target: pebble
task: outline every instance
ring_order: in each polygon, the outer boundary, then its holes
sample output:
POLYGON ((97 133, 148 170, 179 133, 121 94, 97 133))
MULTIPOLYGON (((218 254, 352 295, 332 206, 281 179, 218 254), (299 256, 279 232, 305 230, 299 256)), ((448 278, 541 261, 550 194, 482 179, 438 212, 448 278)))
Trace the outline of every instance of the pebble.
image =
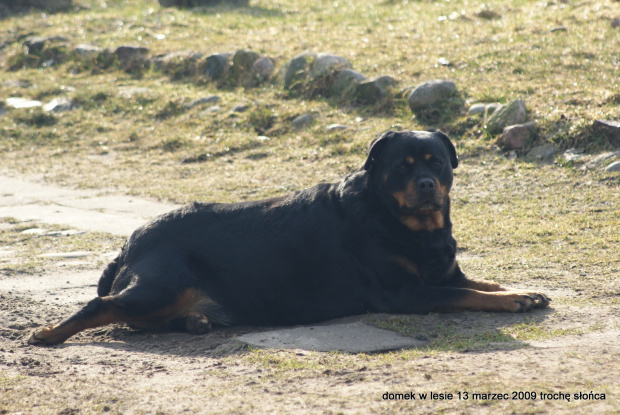
POLYGON ((345 130, 349 128, 347 125, 339 124, 331 124, 326 127, 326 130, 330 132, 335 131, 341 130, 345 130))

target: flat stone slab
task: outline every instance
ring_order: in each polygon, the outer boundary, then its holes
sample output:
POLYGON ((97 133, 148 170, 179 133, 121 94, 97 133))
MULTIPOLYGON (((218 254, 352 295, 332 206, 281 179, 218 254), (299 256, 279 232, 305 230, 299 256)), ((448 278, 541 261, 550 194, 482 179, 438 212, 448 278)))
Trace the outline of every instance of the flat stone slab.
POLYGON ((425 342, 389 331, 381 329, 360 322, 309 326, 246 334, 236 339, 250 345, 264 348, 285 349, 299 349, 313 351, 339 351, 353 353, 362 353, 383 352, 426 345, 425 342))
POLYGON ((128 196, 102 195, 96 191, 71 189, 0 175, 0 217, 13 217, 22 221, 30 220, 45 223, 50 223, 64 225, 79 229, 111 233, 117 235, 128 236, 137 228, 156 216, 174 209, 179 205, 156 202, 128 196))

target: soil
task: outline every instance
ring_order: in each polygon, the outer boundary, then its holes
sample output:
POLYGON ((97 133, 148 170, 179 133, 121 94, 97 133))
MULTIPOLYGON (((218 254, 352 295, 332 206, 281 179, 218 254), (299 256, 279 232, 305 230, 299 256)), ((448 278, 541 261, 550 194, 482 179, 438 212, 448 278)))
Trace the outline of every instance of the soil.
MULTIPOLYGON (((430 342, 437 327, 450 327, 456 336, 489 332, 521 323, 542 323, 550 335, 543 333, 529 340, 493 341, 471 350, 439 350, 432 348, 377 354, 354 354, 300 350, 256 350, 237 340, 240 335, 270 328, 231 327, 202 335, 169 332, 149 333, 118 325, 88 330, 69 339, 65 344, 48 348, 27 346, 26 341, 35 327, 56 322, 72 313, 95 295, 101 260, 96 255, 83 258, 70 258, 56 263, 42 274, 0 273, 0 414, 26 413, 49 414, 115 413, 132 414, 224 413, 494 413, 620 413, 620 332, 618 307, 606 299, 600 306, 577 301, 579 293, 568 289, 544 291, 554 299, 551 308, 526 314, 462 313, 434 314, 419 317, 420 330, 430 342), (540 393, 551 393, 544 400, 540 393)), ((390 316, 359 316, 362 321, 389 321, 390 316)))

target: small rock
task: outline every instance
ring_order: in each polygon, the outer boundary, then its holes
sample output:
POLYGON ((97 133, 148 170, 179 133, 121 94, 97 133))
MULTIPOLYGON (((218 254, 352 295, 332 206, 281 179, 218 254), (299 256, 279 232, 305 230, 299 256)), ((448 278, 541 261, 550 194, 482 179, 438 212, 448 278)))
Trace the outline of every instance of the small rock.
POLYGON ((247 111, 250 107, 250 105, 248 104, 241 104, 234 107, 231 112, 234 113, 239 113, 247 111))
POLYGON ((27 98, 10 97, 12 98, 7 98, 5 102, 8 107, 17 109, 24 108, 30 108, 43 106, 42 105, 41 101, 26 99, 27 98))
POLYGON ((227 73, 230 66, 230 62, 233 55, 232 53, 217 53, 211 55, 206 58, 204 65, 203 74, 207 77, 212 81, 216 81, 224 78, 227 73))
POLYGON ((89 44, 81 44, 74 47, 73 52, 78 55, 84 58, 89 59, 95 59, 102 50, 97 46, 89 44))
POLYGON ((585 167, 587 169, 596 169, 601 167, 602 165, 620 155, 620 151, 613 152, 609 152, 603 153, 595 157, 586 164, 585 167))
POLYGON ((529 144, 534 139, 535 133, 536 122, 529 122, 531 123, 509 126, 503 129, 503 133, 499 141, 503 147, 509 150, 518 150, 523 148, 529 144))
POLYGON ((443 57, 440 57, 438 60, 438 64, 444 66, 451 66, 451 62, 447 59, 443 57))
POLYGON ((332 95, 340 97, 344 97, 350 95, 354 91, 356 86, 365 79, 365 76, 351 69, 344 69, 336 71, 333 84, 332 82, 331 91, 332 95))
POLYGON ((43 110, 50 112, 61 112, 73 110, 77 108, 77 105, 71 99, 63 97, 59 97, 54 99, 48 103, 43 106, 43 110))
POLYGON ((199 105, 208 104, 213 104, 218 102, 222 99, 218 96, 214 95, 210 96, 197 99, 186 105, 187 108, 192 108, 199 105))
POLYGON ((525 102, 522 100, 514 100, 510 104, 502 106, 490 116, 486 123, 487 131, 491 134, 498 134, 502 132, 505 127, 518 124, 522 124, 526 119, 526 114, 527 114, 525 102))
POLYGON ((77 258, 81 258, 89 256, 93 253, 92 252, 86 251, 76 251, 72 252, 67 252, 51 253, 38 255, 38 257, 47 258, 61 258, 68 259, 77 258))
POLYGON ((620 25, 620 17, 616 17, 618 18, 613 19, 611 23, 611 27, 614 28, 619 27, 620 25))
POLYGON ((314 121, 314 115, 312 114, 304 114, 297 117, 292 120, 292 125, 295 130, 301 130, 310 126, 314 121))
POLYGON ((468 111, 468 115, 482 115, 487 116, 491 114, 497 110, 502 104, 496 103, 476 103, 471 105, 468 111))
POLYGON ((408 103, 412 111, 416 111, 431 107, 447 99, 458 91, 453 81, 439 80, 432 80, 423 83, 414 89, 408 97, 408 103))
POLYGON ((561 32, 566 32, 568 31, 565 27, 561 26, 557 26, 559 27, 552 28, 550 31, 550 33, 561 32))
POLYGON ((285 89, 291 90, 294 89, 298 89, 303 82, 307 79, 310 63, 316 56, 315 54, 307 52, 296 56, 285 65, 283 81, 285 89))
POLYGON ((617 161, 610 164, 605 167, 605 171, 612 172, 620 172, 620 161, 617 161))
POLYGON ((383 76, 370 80, 359 83, 356 87, 356 97, 361 101, 370 104, 375 104, 388 95, 389 89, 398 83, 394 78, 388 76, 383 76))
POLYGON ((620 121, 610 120, 595 120, 593 124, 593 129, 600 131, 606 134, 610 135, 615 138, 620 138, 620 121))
POLYGON ((566 150, 563 154, 564 159, 567 161, 575 161, 580 159, 584 157, 584 150, 582 149, 573 148, 566 150))
POLYGON ((326 130, 329 132, 337 131, 341 130, 345 130, 349 128, 347 125, 339 124, 331 124, 326 127, 326 130))
POLYGON ((213 106, 208 108, 200 113, 200 116, 206 116, 213 113, 222 111, 222 108, 219 106, 215 105, 213 106))
POLYGON ((27 229, 19 233, 29 235, 27 234, 36 235, 42 235, 47 230, 40 228, 29 228, 31 229, 27 229))
POLYGON ((550 158, 555 154, 556 154, 558 150, 556 145, 552 143, 547 143, 540 145, 533 148, 525 154, 525 161, 533 161, 546 160, 550 158))
POLYGON ((258 77, 259 81, 267 80, 271 78, 275 71, 275 66, 274 62, 271 58, 267 57, 263 57, 256 61, 253 65, 253 70, 254 74, 258 77))
POLYGON ((149 48, 138 46, 123 45, 116 48, 114 52, 122 66, 130 64, 135 61, 140 61, 145 59, 149 52, 149 48))
POLYGON ((48 45, 54 43, 62 43, 67 42, 67 39, 61 36, 42 37, 34 36, 26 39, 23 44, 24 48, 26 48, 26 54, 33 54, 37 55, 41 53, 44 48, 48 45))
POLYGON ((322 53, 319 53, 314 60, 311 67, 310 72, 310 78, 315 79, 323 77, 333 72, 338 69, 348 69, 353 68, 351 64, 346 58, 334 55, 322 53))
POLYGON ((202 54, 194 51, 179 51, 156 56, 150 59, 151 64, 158 70, 167 73, 175 72, 178 68, 186 67, 190 63, 196 63, 202 58, 202 54))
POLYGON ((149 88, 139 87, 120 87, 119 90, 119 96, 127 99, 132 98, 135 96, 143 95, 148 95, 152 92, 149 88))

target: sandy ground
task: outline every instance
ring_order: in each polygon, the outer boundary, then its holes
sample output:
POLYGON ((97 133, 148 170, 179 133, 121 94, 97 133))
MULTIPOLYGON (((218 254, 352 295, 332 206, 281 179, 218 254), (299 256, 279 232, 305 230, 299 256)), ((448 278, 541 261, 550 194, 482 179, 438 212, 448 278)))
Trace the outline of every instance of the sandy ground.
MULTIPOLYGON (((554 298, 553 308, 526 314, 462 313, 428 315, 421 320, 424 329, 448 325, 463 334, 473 331, 488 331, 525 321, 543 322, 549 331, 582 327, 581 333, 544 337, 539 340, 496 342, 481 350, 459 352, 422 349, 418 351, 362 355, 300 350, 254 350, 236 339, 243 334, 267 329, 241 327, 218 329, 206 335, 191 335, 183 333, 145 333, 122 326, 110 326, 80 333, 63 345, 47 348, 27 346, 26 340, 34 328, 60 320, 95 296, 100 257, 93 255, 84 258, 68 258, 40 275, 0 273, 0 414, 62 414, 107 413, 141 414, 216 413, 512 413, 540 413, 559 414, 620 412, 620 311, 614 306, 581 305, 571 300, 577 294, 569 290, 546 292, 554 298)), ((11 247, 2 247, 6 259, 11 247)))

